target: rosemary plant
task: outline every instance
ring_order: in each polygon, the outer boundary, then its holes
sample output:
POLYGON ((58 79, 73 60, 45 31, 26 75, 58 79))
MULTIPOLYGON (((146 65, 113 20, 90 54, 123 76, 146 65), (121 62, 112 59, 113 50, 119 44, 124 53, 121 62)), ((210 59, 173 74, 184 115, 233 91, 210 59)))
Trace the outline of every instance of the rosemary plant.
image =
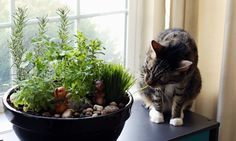
POLYGON ((16 77, 15 81, 21 81, 26 79, 27 77, 27 71, 23 68, 21 66, 22 61, 22 57, 26 51, 26 49, 23 44, 24 38, 23 31, 25 27, 26 23, 26 13, 27 9, 21 8, 17 8, 16 12, 13 17, 14 19, 14 26, 11 38, 10 39, 9 46, 10 50, 13 60, 12 64, 15 69, 16 77))
POLYGON ((47 29, 47 25, 48 21, 47 16, 42 17, 36 18, 39 20, 38 25, 38 36, 32 40, 33 41, 31 42, 36 44, 35 52, 36 56, 39 56, 43 55, 44 51, 45 53, 45 40, 47 40, 48 39, 46 35, 47 29))
POLYGON ((57 13, 60 17, 60 23, 58 32, 60 40, 61 40, 61 47, 64 48, 69 47, 67 46, 69 35, 68 37, 69 33, 68 30, 69 26, 71 23, 70 24, 67 14, 68 16, 69 10, 68 8, 59 8, 57 11, 57 13))

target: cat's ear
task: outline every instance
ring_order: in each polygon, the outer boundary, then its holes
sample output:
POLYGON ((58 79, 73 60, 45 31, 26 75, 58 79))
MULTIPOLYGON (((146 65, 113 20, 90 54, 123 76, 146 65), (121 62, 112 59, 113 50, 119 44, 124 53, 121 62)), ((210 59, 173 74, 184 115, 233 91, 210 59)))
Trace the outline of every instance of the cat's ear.
POLYGON ((162 47, 159 43, 154 40, 152 40, 151 43, 151 45, 153 49, 156 53, 159 53, 162 47))
POLYGON ((182 72, 187 71, 190 67, 192 64, 192 62, 187 60, 182 60, 180 63, 179 68, 177 68, 177 71, 182 72))

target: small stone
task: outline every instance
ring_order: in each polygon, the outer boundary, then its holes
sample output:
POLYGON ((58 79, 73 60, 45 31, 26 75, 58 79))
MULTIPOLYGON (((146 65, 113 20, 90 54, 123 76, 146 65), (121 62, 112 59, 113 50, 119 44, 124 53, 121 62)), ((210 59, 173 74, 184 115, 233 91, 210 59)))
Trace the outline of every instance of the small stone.
POLYGON ((43 111, 42 116, 49 117, 52 115, 48 112, 44 112, 43 111))
POLYGON ((96 103, 93 107, 94 110, 97 111, 102 111, 103 110, 103 106, 99 105, 96 105, 96 103))
POLYGON ((93 114, 101 115, 101 112, 103 111, 94 111, 93 114))
POLYGON ((109 105, 117 106, 117 103, 113 101, 113 103, 112 101, 109 105))
POLYGON ((125 104, 121 103, 120 102, 118 106, 121 108, 125 107, 125 104))
POLYGON ((54 117, 59 118, 62 116, 59 114, 55 114, 54 117))
POLYGON ((104 115, 109 114, 104 110, 102 110, 101 113, 101 115, 104 115))
POLYGON ((74 110, 72 109, 68 109, 62 114, 62 118, 69 118, 73 117, 73 114, 74 110))
POLYGON ((76 112, 74 114, 75 117, 80 117, 80 113, 76 112))
POLYGON ((88 108, 87 107, 86 112, 93 112, 93 109, 92 108, 88 108))
POLYGON ((102 110, 101 114, 103 115, 111 113, 119 110, 120 109, 116 106, 112 105, 109 105, 105 107, 104 110, 102 110))
POLYGON ((97 117, 98 115, 99 114, 95 113, 91 116, 93 117, 97 117))
POLYGON ((84 114, 88 111, 85 109, 81 112, 84 114))
POLYGON ((91 112, 87 112, 86 111, 85 116, 92 116, 94 114, 91 112))

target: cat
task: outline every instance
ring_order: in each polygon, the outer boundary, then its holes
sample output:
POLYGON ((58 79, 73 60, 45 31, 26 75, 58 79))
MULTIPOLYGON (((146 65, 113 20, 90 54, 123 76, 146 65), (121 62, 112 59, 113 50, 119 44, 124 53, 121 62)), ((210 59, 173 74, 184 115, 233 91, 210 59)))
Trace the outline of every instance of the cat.
POLYGON ((191 108, 192 102, 197 96, 200 92, 201 86, 201 76, 199 70, 197 66, 198 60, 198 53, 196 44, 193 38, 185 30, 181 29, 173 28, 175 29, 168 29, 162 32, 158 37, 158 41, 152 40, 151 43, 151 47, 147 53, 146 59, 141 69, 141 76, 140 87, 142 88, 148 85, 148 87, 143 90, 141 94, 146 108, 149 108, 150 121, 156 123, 164 123, 163 111, 171 111, 171 118, 169 124, 175 126, 179 126, 183 125, 183 121, 184 115, 183 110, 191 108))

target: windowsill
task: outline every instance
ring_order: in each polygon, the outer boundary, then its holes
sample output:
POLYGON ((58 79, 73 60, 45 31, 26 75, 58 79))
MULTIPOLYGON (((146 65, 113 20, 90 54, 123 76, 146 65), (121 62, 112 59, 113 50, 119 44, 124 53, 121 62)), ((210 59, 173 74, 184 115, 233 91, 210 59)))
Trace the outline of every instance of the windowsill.
POLYGON ((2 102, 3 95, 0 95, 0 114, 4 112, 3 107, 3 102, 2 104, 3 100, 2 102))
POLYGON ((1 126, 0 131, 0 136, 7 133, 12 131, 12 124, 9 122, 4 114, 5 113, 0 113, 0 128, 1 126))
POLYGON ((1 95, 0 98, 0 128, 1 126, 0 131, 0 136, 4 134, 8 133, 12 131, 12 125, 7 119, 4 113, 3 104, 2 103, 2 99, 3 95, 1 95))

